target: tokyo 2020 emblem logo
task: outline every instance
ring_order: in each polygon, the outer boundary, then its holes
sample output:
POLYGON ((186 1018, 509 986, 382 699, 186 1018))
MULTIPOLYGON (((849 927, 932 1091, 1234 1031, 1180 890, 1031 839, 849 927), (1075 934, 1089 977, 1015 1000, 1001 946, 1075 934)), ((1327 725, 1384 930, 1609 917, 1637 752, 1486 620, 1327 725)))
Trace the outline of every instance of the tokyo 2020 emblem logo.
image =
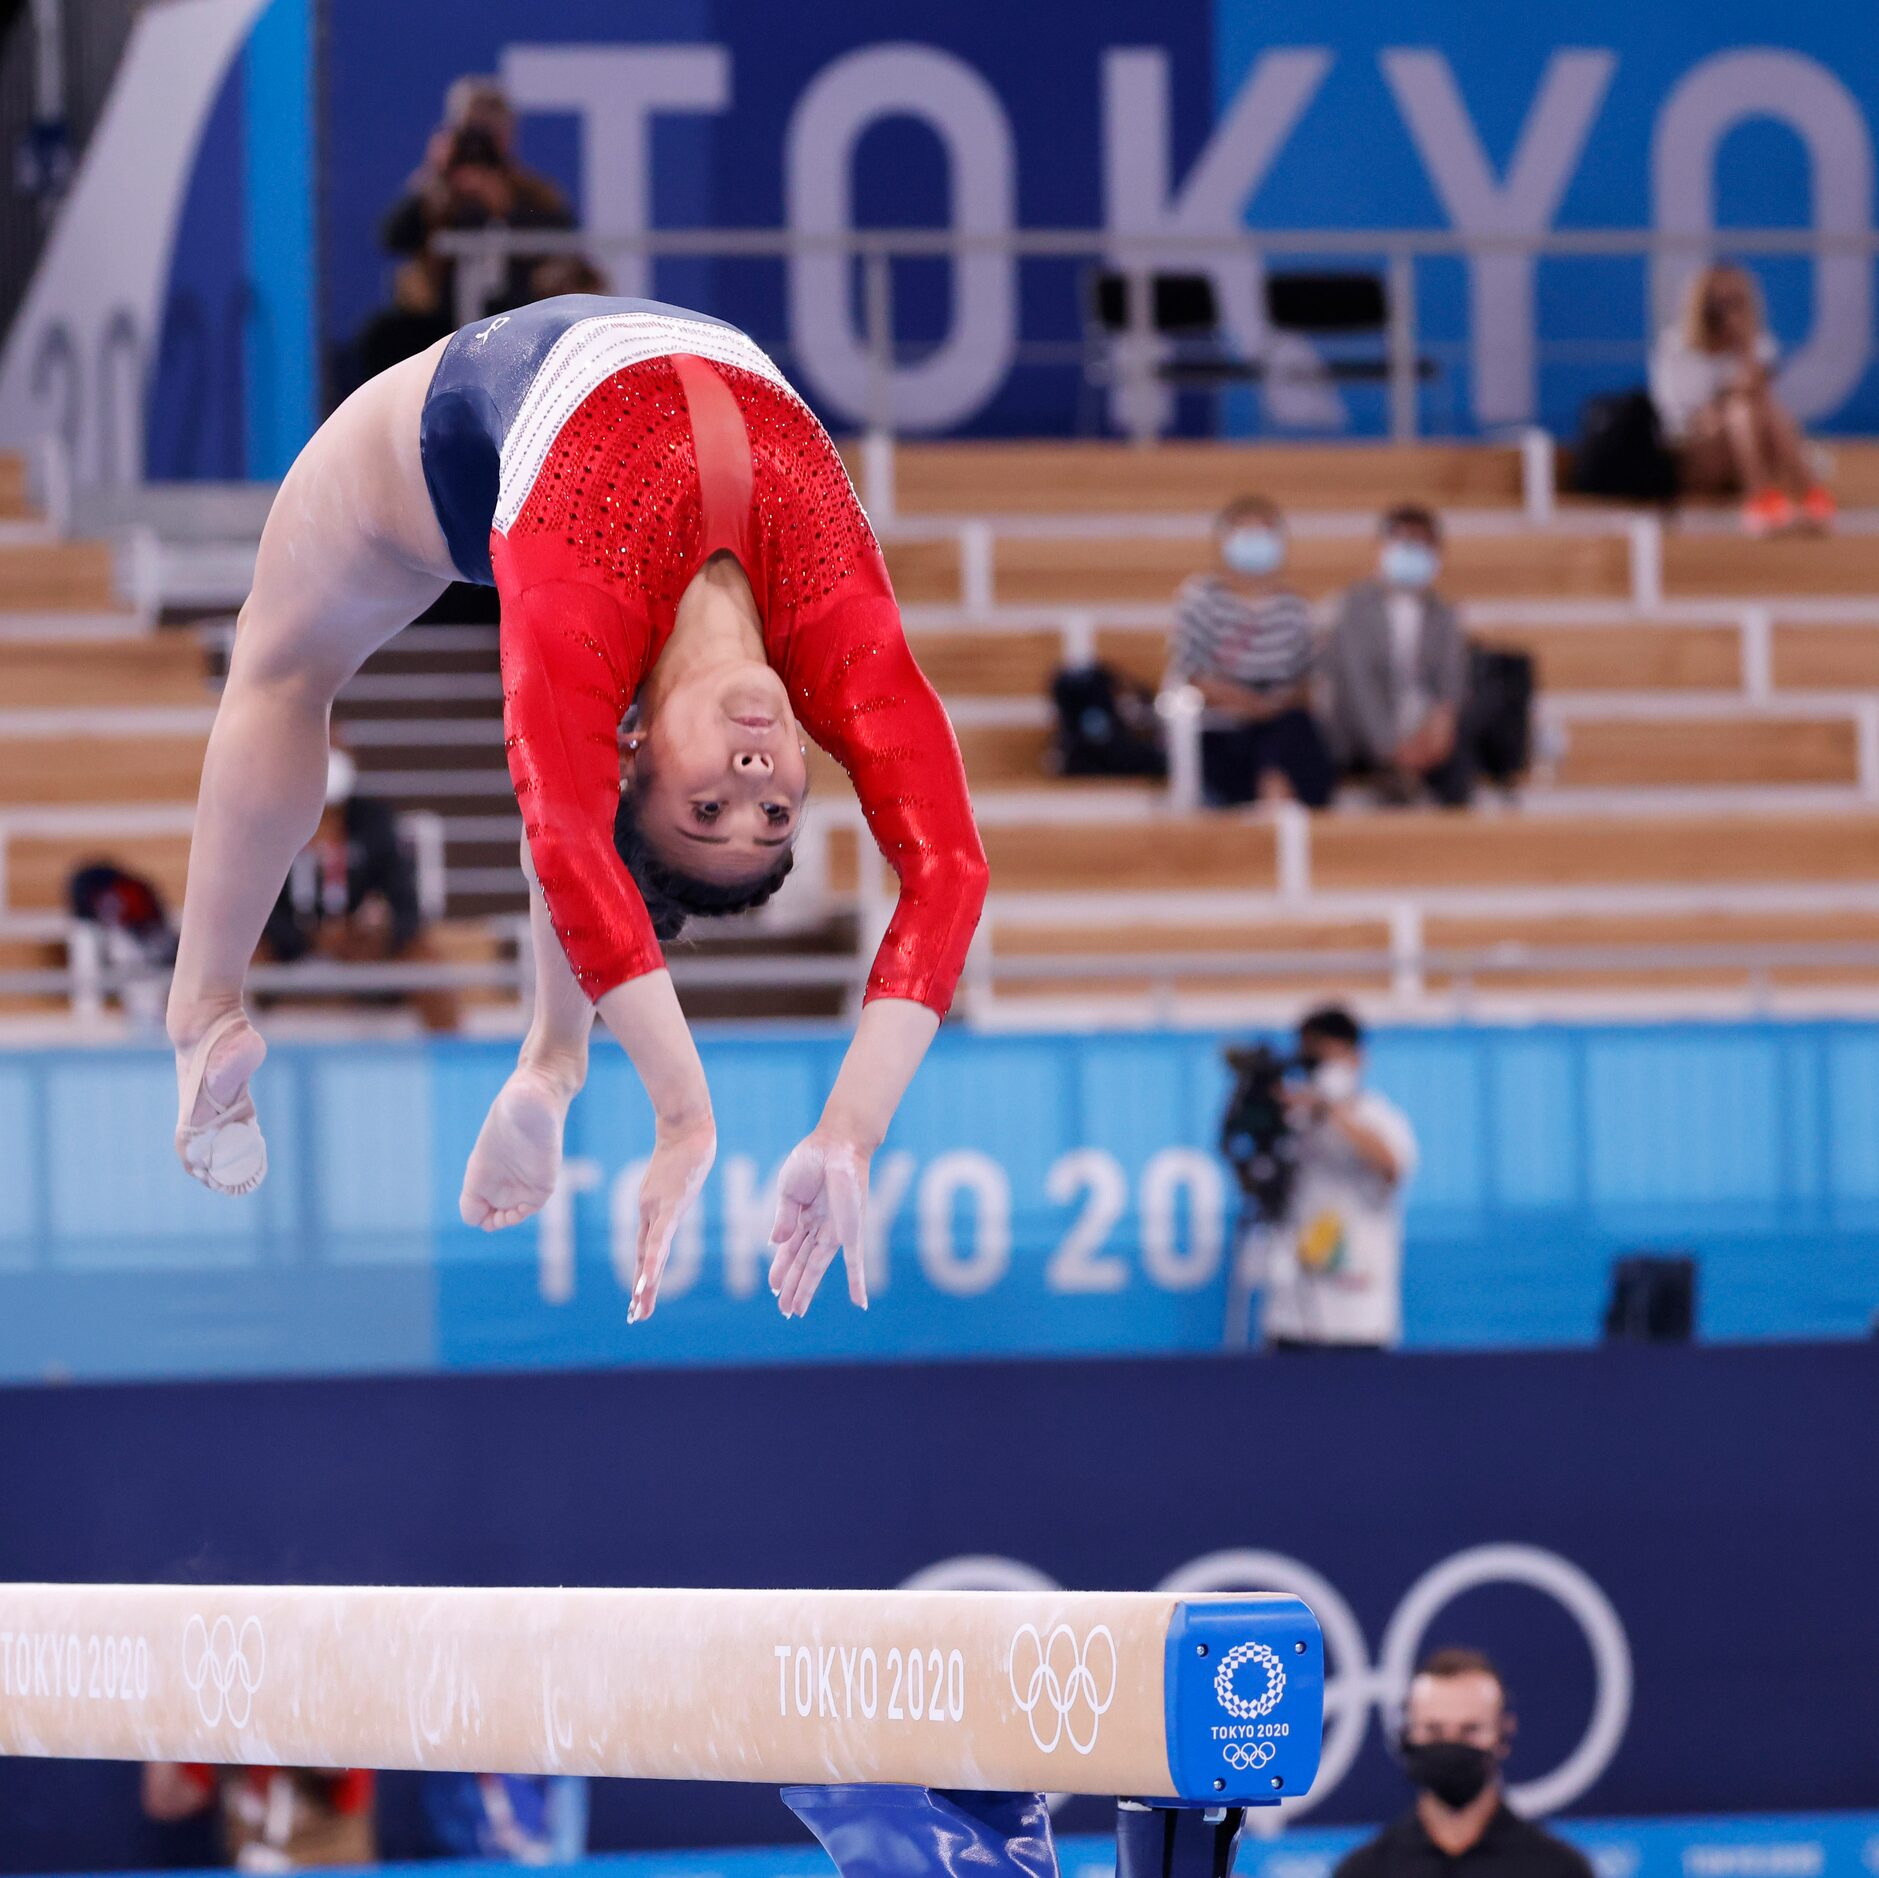
POLYGON ((1270 1714, 1283 1696, 1286 1680, 1283 1664, 1272 1648, 1255 1640, 1235 1645, 1219 1662, 1213 1680, 1214 1692, 1223 1710, 1241 1721, 1256 1721, 1270 1714))

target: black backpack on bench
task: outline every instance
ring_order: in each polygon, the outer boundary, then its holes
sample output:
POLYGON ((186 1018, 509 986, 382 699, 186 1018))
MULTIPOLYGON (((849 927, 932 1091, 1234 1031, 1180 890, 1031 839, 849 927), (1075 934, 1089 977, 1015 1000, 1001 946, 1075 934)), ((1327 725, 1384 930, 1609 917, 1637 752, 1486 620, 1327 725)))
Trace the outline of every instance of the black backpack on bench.
POLYGON ((1048 760, 1052 772, 1063 776, 1166 777, 1167 760, 1152 692, 1106 665, 1097 663, 1058 670, 1050 685, 1057 723, 1048 760))
POLYGON ((1676 461, 1666 446, 1655 405, 1647 392, 1636 391, 1592 397, 1582 408, 1579 439, 1573 456, 1573 487, 1580 493, 1638 502, 1668 503, 1677 491, 1676 461))
POLYGON ((1524 775, 1532 761, 1532 726, 1536 678, 1535 661, 1530 653, 1470 643, 1468 650, 1468 695, 1462 730, 1478 771, 1498 787, 1510 787, 1524 775))

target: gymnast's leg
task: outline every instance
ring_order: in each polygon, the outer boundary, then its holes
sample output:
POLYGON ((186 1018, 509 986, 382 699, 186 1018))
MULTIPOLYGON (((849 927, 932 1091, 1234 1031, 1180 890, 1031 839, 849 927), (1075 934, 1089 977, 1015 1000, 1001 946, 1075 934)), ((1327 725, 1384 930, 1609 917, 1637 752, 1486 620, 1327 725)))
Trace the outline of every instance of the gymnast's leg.
POLYGON ((245 1192, 260 1182, 266 1162, 246 1085, 266 1052, 242 1011, 242 984, 264 924, 295 857, 316 829, 323 802, 330 707, 336 692, 367 657, 432 603, 452 576, 448 553, 424 484, 418 425, 435 351, 404 362, 355 392, 310 441, 285 478, 264 529, 253 588, 240 616, 230 671, 205 756, 168 1017, 179 1073, 178 1151, 192 1175, 221 1192, 245 1192))

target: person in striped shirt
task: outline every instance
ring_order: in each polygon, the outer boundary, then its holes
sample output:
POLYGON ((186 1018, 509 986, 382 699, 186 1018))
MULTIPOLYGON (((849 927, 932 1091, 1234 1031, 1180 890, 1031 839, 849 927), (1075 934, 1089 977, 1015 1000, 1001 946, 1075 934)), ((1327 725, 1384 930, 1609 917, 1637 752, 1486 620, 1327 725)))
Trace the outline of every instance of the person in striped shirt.
POLYGON ((1316 809, 1330 802, 1336 772, 1323 732, 1309 710, 1308 687, 1314 657, 1313 620, 1304 600, 1282 580, 1286 543, 1282 512, 1272 500, 1242 495, 1223 509, 1214 528, 1220 570, 1191 577, 1178 592, 1168 683, 1193 685, 1206 701, 1209 722, 1202 739, 1202 776, 1207 799, 1217 807, 1290 798, 1316 809))

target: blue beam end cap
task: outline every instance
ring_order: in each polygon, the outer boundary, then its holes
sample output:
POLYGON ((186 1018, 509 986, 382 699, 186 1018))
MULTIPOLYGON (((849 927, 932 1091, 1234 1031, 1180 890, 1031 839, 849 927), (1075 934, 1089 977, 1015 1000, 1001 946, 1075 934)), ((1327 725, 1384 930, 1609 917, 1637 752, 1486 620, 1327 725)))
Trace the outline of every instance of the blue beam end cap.
POLYGON ((1319 1768, 1324 1706, 1324 1641, 1318 1622, 1304 1602, 1291 1596, 1189 1600, 1177 1607, 1167 1636, 1165 1686, 1168 1758, 1177 1792, 1183 1802, 1211 1805, 1274 1805, 1308 1791, 1319 1768))

